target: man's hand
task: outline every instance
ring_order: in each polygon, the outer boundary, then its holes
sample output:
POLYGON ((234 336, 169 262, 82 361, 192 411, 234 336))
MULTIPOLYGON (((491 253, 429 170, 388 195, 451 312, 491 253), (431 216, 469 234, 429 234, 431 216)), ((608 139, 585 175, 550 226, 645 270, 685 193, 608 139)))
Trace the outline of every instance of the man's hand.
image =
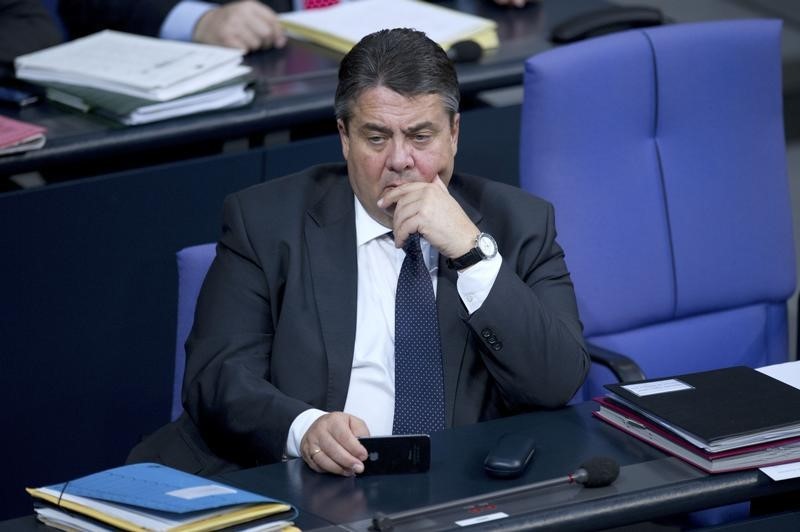
POLYGON ((516 7, 524 7, 528 3, 534 1, 539 1, 537 0, 494 0, 495 3, 499 5, 510 5, 516 7))
POLYGON ((275 12, 267 6, 256 0, 242 0, 211 9, 205 13, 196 24, 193 34, 193 40, 197 42, 224 46, 250 51, 273 47, 282 48, 286 43, 286 36, 283 29, 278 20, 275 12))
POLYGON ((323 415, 319 418, 309 427, 301 441, 300 448, 303 459, 314 470, 318 472, 327 472, 347 476, 362 473, 364 469, 363 461, 367 459, 367 451, 358 440, 359 437, 366 437, 370 435, 367 426, 361 419, 343 412, 334 412, 323 415))
POLYGON ((378 200, 378 206, 385 210, 394 204, 393 227, 396 247, 402 247, 409 235, 418 232, 445 257, 452 258, 460 257, 474 247, 475 239, 480 232, 449 193, 443 181, 437 175, 433 182, 414 182, 401 185, 391 190, 378 200))

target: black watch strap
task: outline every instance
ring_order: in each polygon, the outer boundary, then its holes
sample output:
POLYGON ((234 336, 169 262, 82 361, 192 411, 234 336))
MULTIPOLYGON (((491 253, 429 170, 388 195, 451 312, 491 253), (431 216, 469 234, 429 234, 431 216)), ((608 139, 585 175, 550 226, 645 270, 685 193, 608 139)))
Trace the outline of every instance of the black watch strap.
POLYGON ((462 270, 474 265, 484 259, 477 248, 473 248, 465 254, 456 258, 448 258, 446 262, 447 266, 451 269, 462 270))

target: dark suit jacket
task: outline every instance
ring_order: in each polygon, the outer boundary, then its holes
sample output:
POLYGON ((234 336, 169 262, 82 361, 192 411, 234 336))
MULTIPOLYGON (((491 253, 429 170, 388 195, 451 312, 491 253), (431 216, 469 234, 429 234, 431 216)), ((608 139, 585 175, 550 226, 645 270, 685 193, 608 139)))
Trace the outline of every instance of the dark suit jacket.
MULTIPOLYGON (((75 38, 91 34, 104 29, 110 29, 151 36, 158 36, 161 25, 171 10, 180 0, 59 0, 59 13, 70 37, 75 38)), ((292 7, 292 0, 261 0, 278 12, 290 11, 292 7)), ((226 3, 231 0, 207 0, 218 3, 226 3)))
POLYGON ((42 49, 60 43, 62 39, 61 32, 51 15, 39 0, 0 0, 0 64, 9 68, 14 59, 20 55, 42 49))
MULTIPOLYGON (((225 202, 223 233, 199 298, 193 330, 188 341, 183 398, 187 414, 166 432, 180 432, 179 437, 157 435, 156 454, 137 451, 130 459, 165 461, 176 467, 207 473, 237 465, 246 466, 280 460, 292 420, 310 406, 332 412, 344 409, 352 363, 356 324, 357 267, 354 201, 344 165, 325 165, 232 194, 225 202), (178 461, 190 453, 190 464, 178 461), (179 450, 187 443, 193 451, 179 450)), ((456 288, 457 273, 447 268, 440 256, 437 302, 444 359, 447 426, 462 425, 566 403, 584 380, 589 364, 582 338, 573 289, 555 234, 552 206, 516 188, 480 178, 455 175, 448 188, 478 227, 495 236, 504 261, 490 294, 478 311, 468 316, 456 288)))

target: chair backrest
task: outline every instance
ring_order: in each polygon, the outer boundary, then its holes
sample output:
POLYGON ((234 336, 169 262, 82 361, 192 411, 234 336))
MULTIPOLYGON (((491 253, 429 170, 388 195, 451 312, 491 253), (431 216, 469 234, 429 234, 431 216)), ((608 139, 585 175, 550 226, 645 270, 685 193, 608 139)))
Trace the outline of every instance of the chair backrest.
POLYGON ((185 367, 185 343, 193 325, 196 302, 205 276, 215 256, 215 244, 204 244, 185 248, 177 252, 178 286, 177 326, 175 360, 171 416, 173 420, 180 416, 183 410, 181 398, 182 384, 185 367))
MULTIPOLYGON (((788 360, 786 301, 795 288, 795 265, 782 114, 780 21, 744 20, 676 25, 628 31, 559 48, 534 56, 526 62, 521 134, 520 186, 555 203, 559 236, 575 286, 585 337, 594 344, 632 356, 649 378, 732 365, 758 366, 788 360)), ((609 372, 593 367, 583 393, 585 400, 604 391, 600 385, 613 380, 609 372)))

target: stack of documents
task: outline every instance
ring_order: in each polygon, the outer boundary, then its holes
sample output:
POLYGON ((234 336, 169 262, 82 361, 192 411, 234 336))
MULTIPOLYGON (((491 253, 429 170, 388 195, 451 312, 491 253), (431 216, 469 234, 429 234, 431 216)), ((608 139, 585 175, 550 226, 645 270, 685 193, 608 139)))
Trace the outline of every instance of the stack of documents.
POLYGON ((253 530, 295 530, 290 520, 296 516, 296 511, 288 504, 156 464, 145 463, 125 466, 105 471, 53 486, 27 490, 36 500, 35 511, 38 519, 47 525, 62 530, 107 530, 111 529, 197 532, 216 530, 245 523, 253 525, 253 530))
POLYGON ((46 128, 37 125, 0 116, 0 155, 23 152, 43 147, 46 141, 46 128))
POLYGON ((279 15, 279 19, 290 35, 303 40, 307 40, 343 53, 347 52, 365 36, 381 29, 402 28, 412 28, 423 32, 446 50, 458 41, 473 40, 484 49, 496 48, 499 44, 495 21, 415 0, 360 0, 355 2, 344 2, 328 8, 292 12, 279 15))
POLYGON ((595 416, 636 437, 711 473, 761 467, 800 460, 800 390, 760 371, 745 367, 733 367, 661 379, 655 379, 634 383, 606 385, 611 394, 595 400, 602 406, 595 416))
POLYGON ((68 105, 85 110, 94 110, 128 124, 142 123, 204 111, 245 105, 253 99, 253 90, 247 87, 250 68, 241 64, 243 52, 239 50, 200 44, 170 41, 107 30, 80 39, 19 57, 15 61, 17 77, 49 88, 48 96, 68 105))

